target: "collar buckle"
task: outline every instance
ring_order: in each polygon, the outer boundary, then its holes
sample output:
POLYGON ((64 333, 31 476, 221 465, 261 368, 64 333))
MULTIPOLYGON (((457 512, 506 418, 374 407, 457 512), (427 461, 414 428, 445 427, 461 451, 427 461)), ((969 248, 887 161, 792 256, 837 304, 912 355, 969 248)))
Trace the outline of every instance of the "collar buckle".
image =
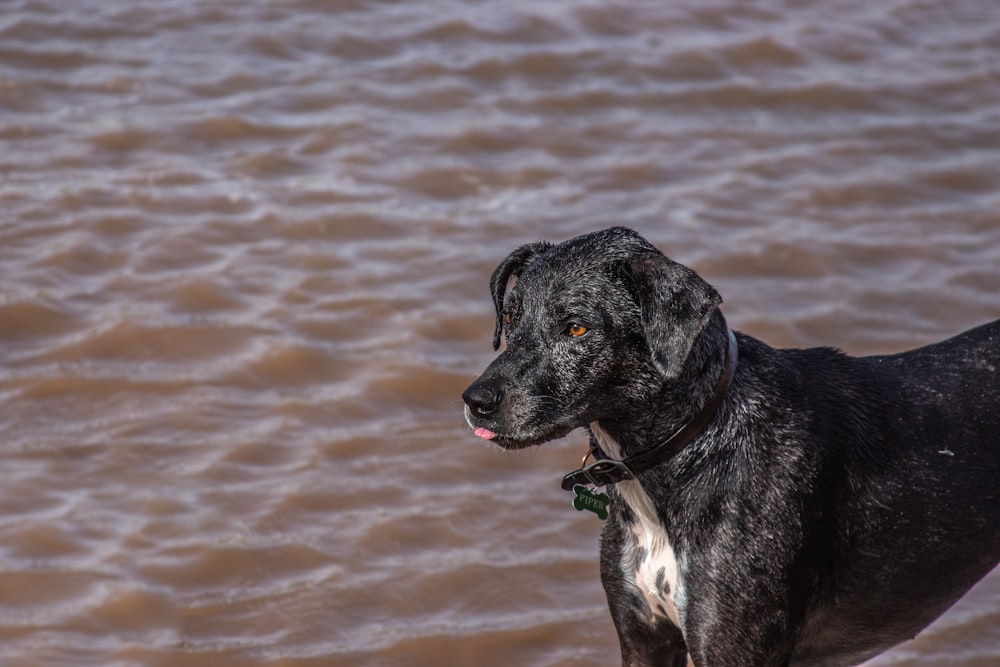
POLYGON ((579 484, 590 485, 596 487, 601 487, 627 480, 634 479, 635 475, 625 462, 611 459, 600 459, 589 465, 583 467, 564 476, 561 487, 565 490, 572 490, 575 485, 579 484))

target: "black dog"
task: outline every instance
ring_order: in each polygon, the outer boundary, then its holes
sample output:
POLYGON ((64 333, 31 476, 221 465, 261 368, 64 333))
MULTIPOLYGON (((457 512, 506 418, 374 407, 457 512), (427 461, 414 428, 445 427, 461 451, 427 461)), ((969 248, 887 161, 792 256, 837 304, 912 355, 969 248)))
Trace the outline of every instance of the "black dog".
POLYGON ((612 507, 602 538, 601 573, 626 665, 683 666, 733 667, 853 665, 917 634, 995 566, 1000 556, 1000 320, 934 345, 896 355, 853 358, 833 349, 777 350, 745 334, 731 334, 719 309, 720 295, 693 271, 668 259, 633 231, 617 227, 553 245, 541 241, 518 248, 494 271, 490 286, 497 314, 494 348, 506 329, 507 348, 465 392, 466 418, 478 435, 508 449, 537 445, 585 426, 595 446, 596 462, 567 476, 563 486, 606 486, 612 507), (507 297, 510 277, 519 279, 507 297))

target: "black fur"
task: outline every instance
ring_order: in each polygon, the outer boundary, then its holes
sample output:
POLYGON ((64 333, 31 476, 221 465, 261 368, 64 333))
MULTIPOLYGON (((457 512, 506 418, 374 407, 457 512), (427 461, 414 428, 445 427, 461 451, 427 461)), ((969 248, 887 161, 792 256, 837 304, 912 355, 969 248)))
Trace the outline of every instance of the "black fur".
MULTIPOLYGON (((725 401, 704 433, 673 459, 609 490, 613 507, 602 538, 601 572, 626 665, 682 666, 689 656, 698 667, 827 666, 856 664, 916 634, 994 567, 1000 556, 1000 319, 943 342, 896 355, 853 358, 831 349, 779 350, 739 333, 739 366, 725 401), (676 558, 676 591, 663 567, 653 571, 645 592, 636 575, 649 553, 635 535, 665 535, 676 558), (674 596, 680 628, 667 619, 670 594, 674 596)), ((554 439, 578 427, 590 428, 602 447, 625 457, 664 441, 704 405, 722 371, 728 335, 717 292, 691 270, 670 260, 631 230, 616 227, 558 244, 536 243, 521 247, 500 264, 490 283, 497 314, 495 344, 506 331, 508 347, 464 393, 467 421, 503 448, 520 448, 554 439), (506 288, 511 276, 519 279, 507 297, 506 288)))

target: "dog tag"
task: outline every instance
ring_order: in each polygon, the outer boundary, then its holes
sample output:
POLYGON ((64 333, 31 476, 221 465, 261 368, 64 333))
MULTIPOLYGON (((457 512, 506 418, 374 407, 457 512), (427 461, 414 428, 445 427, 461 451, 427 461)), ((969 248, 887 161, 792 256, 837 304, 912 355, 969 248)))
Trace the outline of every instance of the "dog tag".
POLYGON ((573 507, 578 511, 588 510, 594 513, 602 520, 606 520, 608 516, 608 506, 610 502, 610 497, 605 494, 592 491, 583 485, 577 484, 572 489, 575 494, 573 501, 573 507))

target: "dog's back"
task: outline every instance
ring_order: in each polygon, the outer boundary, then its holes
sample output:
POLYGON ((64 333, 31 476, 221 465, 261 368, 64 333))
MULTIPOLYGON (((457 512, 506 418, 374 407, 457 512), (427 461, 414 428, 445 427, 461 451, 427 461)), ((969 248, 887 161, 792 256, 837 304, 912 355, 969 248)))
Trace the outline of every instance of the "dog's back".
POLYGON ((852 376, 851 387, 866 387, 866 401, 850 407, 863 417, 848 416, 855 446, 833 451, 827 474, 842 477, 831 510, 838 542, 829 564, 831 579, 836 586, 804 628, 795 661, 840 652, 834 646, 850 645, 852 637, 881 635, 887 648, 904 636, 913 636, 956 601, 969 584, 990 572, 1000 551, 1000 324, 1000 319, 942 342, 900 354, 843 360, 852 376), (915 610, 914 599, 923 600, 915 610))

